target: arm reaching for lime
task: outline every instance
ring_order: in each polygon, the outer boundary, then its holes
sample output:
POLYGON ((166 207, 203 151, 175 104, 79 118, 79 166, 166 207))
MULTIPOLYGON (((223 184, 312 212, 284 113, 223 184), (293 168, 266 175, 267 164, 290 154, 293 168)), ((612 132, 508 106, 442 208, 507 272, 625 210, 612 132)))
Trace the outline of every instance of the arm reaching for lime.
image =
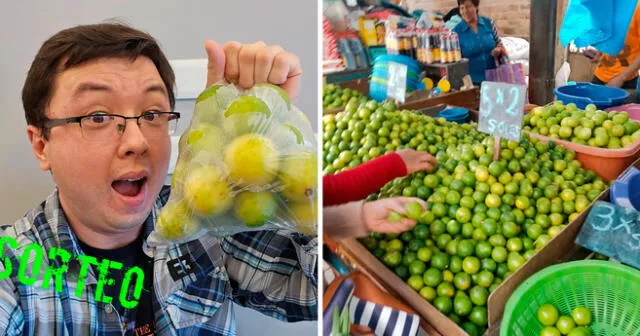
POLYGON ((400 197, 396 197, 369 202, 365 203, 361 201, 348 203, 342 205, 323 208, 323 214, 324 232, 331 237, 335 239, 364 237, 370 232, 393 233, 400 233, 411 229, 416 224, 415 213, 419 214, 426 209, 426 204, 423 200, 415 198, 400 197))

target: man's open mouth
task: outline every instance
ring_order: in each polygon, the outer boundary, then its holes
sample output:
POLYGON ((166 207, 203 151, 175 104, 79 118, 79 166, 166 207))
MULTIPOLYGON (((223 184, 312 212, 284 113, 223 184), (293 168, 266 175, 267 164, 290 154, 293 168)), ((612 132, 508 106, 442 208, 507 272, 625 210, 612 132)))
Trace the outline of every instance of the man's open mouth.
POLYGON ((147 181, 147 177, 143 177, 138 179, 127 179, 117 180, 112 182, 112 186, 115 191, 124 196, 130 197, 134 197, 138 195, 147 181))

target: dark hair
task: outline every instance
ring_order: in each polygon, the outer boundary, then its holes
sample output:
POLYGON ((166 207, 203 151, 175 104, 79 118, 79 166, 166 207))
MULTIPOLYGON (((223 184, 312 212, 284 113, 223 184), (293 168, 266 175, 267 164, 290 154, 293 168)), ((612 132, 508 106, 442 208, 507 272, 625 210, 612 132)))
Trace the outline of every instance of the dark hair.
POLYGON ((443 17, 443 20, 444 22, 448 22, 452 17, 456 15, 460 15, 459 7, 456 7, 452 9, 443 17))
POLYGON ((166 57, 153 37, 148 34, 121 23, 100 23, 102 24, 82 25, 60 31, 44 42, 34 59, 29 70, 22 92, 22 98, 27 124, 36 126, 44 131, 42 135, 47 136, 44 124, 47 119, 45 115, 45 109, 52 97, 54 81, 57 74, 65 70, 92 60, 107 57, 116 57, 129 58, 133 61, 140 56, 146 56, 154 63, 167 89, 171 108, 175 107, 175 98, 173 90, 175 83, 175 75, 166 57))
POLYGON ((479 7, 480 1, 481 0, 457 0, 458 7, 467 1, 471 1, 472 3, 475 7, 479 7))

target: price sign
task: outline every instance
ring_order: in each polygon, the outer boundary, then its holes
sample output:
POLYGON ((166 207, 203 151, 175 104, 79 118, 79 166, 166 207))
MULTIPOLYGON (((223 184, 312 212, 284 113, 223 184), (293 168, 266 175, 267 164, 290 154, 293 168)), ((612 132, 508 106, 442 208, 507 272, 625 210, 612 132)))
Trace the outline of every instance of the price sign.
POLYGON ((520 141, 521 134, 526 92, 526 87, 521 85, 486 81, 481 84, 480 103, 480 112, 478 129, 483 132, 499 137, 515 141, 520 141))
POLYGON ((575 242, 584 247, 624 263, 640 269, 640 213, 627 208, 615 205, 605 202, 598 201, 592 208, 575 242))
POLYGON ((406 65, 393 62, 389 62, 388 72, 387 97, 395 100, 401 103, 405 102, 406 91, 407 77, 407 73, 408 69, 406 65))

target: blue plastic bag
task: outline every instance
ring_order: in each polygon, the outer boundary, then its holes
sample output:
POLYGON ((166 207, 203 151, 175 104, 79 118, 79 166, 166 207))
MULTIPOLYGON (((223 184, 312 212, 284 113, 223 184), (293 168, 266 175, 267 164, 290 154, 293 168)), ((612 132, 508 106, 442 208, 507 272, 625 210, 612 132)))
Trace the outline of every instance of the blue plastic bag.
POLYGON ((570 0, 560 31, 559 35, 562 45, 565 46, 573 41, 578 48, 591 46, 606 54, 613 55, 617 55, 623 48, 629 26, 637 5, 637 0, 570 0))

